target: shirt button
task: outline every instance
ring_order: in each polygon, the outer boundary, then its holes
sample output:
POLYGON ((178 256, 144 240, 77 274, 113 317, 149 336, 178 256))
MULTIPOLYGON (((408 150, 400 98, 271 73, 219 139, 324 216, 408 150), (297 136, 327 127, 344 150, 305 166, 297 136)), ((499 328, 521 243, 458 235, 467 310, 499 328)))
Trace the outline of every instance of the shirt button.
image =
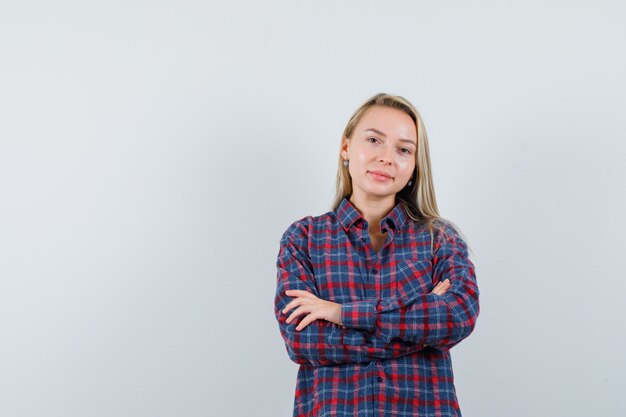
POLYGON ((378 272, 377 269, 374 268, 371 270, 372 274, 376 274, 378 272))
POLYGON ((382 382, 383 380, 383 378, 379 376, 378 378, 377 376, 377 382, 382 382))
POLYGON ((361 241, 364 242, 366 241, 366 238, 365 237, 361 237, 361 241))

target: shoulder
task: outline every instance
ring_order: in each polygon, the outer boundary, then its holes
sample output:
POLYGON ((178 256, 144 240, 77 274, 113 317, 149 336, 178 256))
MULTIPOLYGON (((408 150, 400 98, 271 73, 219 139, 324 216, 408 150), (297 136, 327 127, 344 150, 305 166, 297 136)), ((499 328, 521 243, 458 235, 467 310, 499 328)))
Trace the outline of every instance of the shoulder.
POLYGON ((409 226, 405 229, 407 233, 425 235, 431 234, 435 242, 443 240, 454 240, 460 238, 461 234, 458 228, 454 223, 447 219, 442 218, 438 218, 429 223, 422 221, 415 221, 409 220, 409 226))
POLYGON ((457 226, 451 221, 447 219, 439 218, 433 221, 433 230, 435 235, 442 239, 454 239, 460 237, 460 234, 457 226))
POLYGON ((463 235, 458 225, 447 219, 440 218, 433 221, 433 238, 435 251, 446 248, 450 249, 454 249, 462 251, 467 251, 467 244, 463 235))
POLYGON ((291 223, 282 235, 281 242, 286 241, 295 242, 304 240, 326 234, 331 231, 340 226, 337 220, 336 212, 330 211, 323 214, 314 216, 311 215, 303 217, 291 223))

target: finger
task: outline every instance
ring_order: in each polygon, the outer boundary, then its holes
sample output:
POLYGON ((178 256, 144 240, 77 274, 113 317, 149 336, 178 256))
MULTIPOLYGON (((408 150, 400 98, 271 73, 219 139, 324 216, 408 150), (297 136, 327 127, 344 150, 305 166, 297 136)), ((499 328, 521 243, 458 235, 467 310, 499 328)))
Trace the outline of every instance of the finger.
POLYGON ((298 298, 294 298, 289 304, 288 302, 287 306, 282 310, 284 314, 285 313, 297 306, 312 305, 316 299, 310 298, 300 297, 296 297, 298 298))
POLYGON ((291 321, 300 315, 306 312, 308 312, 306 308, 304 306, 300 306, 300 307, 293 311, 291 315, 287 318, 286 322, 287 324, 291 323, 291 321))
POLYGON ((432 292, 438 295, 441 295, 445 293, 450 286, 450 283, 448 279, 438 283, 435 287, 432 292))
POLYGON ((285 308, 281 312, 286 313, 293 308, 298 305, 302 305, 305 300, 309 299, 316 298, 316 297, 307 291, 301 290, 286 290, 285 293, 287 295, 295 298, 291 302, 287 304, 285 308))
POLYGON ((286 295, 293 297, 301 297, 314 296, 313 294, 308 291, 302 290, 287 290, 285 291, 286 295))
POLYGON ((297 298, 288 303, 282 311, 282 313, 286 313, 290 310, 297 306, 302 304, 302 300, 301 298, 297 298))
POLYGON ((303 318, 296 328, 297 331, 301 331, 303 329, 311 323, 316 320, 316 318, 314 314, 308 314, 307 316, 303 318))

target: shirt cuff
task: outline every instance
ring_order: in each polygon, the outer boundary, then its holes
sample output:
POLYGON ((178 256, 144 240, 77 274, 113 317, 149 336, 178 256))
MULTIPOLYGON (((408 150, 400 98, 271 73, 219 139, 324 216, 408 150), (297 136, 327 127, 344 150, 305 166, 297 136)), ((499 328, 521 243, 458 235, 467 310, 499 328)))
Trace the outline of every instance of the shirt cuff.
POLYGON ((369 331, 374 331, 376 320, 376 307, 377 301, 357 301, 346 303, 341 305, 341 319, 342 325, 348 328, 361 329, 369 331))

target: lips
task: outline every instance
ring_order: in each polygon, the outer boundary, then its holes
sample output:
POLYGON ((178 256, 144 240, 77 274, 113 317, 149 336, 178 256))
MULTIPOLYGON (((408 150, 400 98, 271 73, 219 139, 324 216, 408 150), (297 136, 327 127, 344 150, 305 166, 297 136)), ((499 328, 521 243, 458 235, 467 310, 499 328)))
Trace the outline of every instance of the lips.
POLYGON ((367 171, 371 174, 376 178, 379 179, 383 180, 388 179, 392 179, 394 178, 390 175, 384 172, 380 171, 367 171))

